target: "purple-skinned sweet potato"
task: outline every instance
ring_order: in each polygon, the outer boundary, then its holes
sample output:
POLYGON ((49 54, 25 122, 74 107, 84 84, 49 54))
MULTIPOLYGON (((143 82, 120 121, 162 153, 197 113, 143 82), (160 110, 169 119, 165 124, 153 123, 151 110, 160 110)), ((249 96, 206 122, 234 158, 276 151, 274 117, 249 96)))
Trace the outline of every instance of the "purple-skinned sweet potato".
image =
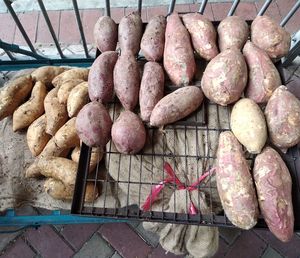
POLYGON ((183 23, 191 35, 191 39, 194 49, 199 55, 201 57, 208 61, 215 57, 219 53, 218 48, 216 43, 216 39, 217 35, 216 30, 210 20, 209 21, 206 17, 199 13, 190 13, 182 16, 183 23))
POLYGON ((267 147, 256 157, 253 172, 254 179, 255 181, 260 209, 265 220, 270 230, 277 238, 283 242, 287 242, 293 237, 294 221, 292 198, 292 180, 288 169, 279 154, 274 149, 267 147))
POLYGON ((196 70, 196 65, 195 61, 192 47, 189 34, 187 30, 182 23, 178 14, 176 13, 172 13, 167 20, 166 32, 165 37, 164 60, 164 67, 170 79, 175 85, 179 86, 184 85, 188 85, 193 78, 196 70))
POLYGON ((281 85, 281 81, 279 73, 272 61, 266 52, 255 46, 252 42, 248 41, 245 45, 243 49, 243 54, 245 58, 246 62, 248 66, 249 74, 248 84, 245 92, 245 96, 253 100, 257 103, 266 103, 269 99, 275 89, 281 85))
POLYGON ((236 226, 243 229, 251 229, 257 223, 258 211, 258 205, 256 197, 254 185, 252 179, 247 162, 244 156, 241 144, 240 144, 232 132, 227 131, 221 133, 219 137, 219 142, 217 154, 217 161, 216 165, 217 169, 216 173, 217 187, 223 208, 229 220, 236 226))

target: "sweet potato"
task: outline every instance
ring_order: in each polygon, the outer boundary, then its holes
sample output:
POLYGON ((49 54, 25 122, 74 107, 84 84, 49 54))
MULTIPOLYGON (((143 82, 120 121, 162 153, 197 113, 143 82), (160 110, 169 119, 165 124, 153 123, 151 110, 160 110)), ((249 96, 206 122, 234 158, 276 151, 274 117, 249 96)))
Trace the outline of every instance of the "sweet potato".
POLYGON ((247 98, 243 98, 236 103, 233 107, 231 114, 231 118, 230 123, 232 131, 241 144, 245 146, 248 152, 255 154, 260 153, 266 142, 267 138, 267 128, 265 118, 263 113, 258 105, 252 100, 247 98))
POLYGON ((223 51, 227 49, 234 48, 241 50, 246 42, 248 38, 249 34, 249 28, 246 22, 241 17, 237 16, 229 16, 222 20, 217 29, 218 35, 218 39, 219 47, 220 51, 223 51))
POLYGON ((70 151, 70 148, 60 147, 56 144, 54 136, 47 142, 47 143, 42 151, 39 156, 40 158, 45 157, 63 157, 63 158, 67 157, 70 151))
POLYGON ((236 226, 243 229, 250 229, 257 223, 258 209, 258 205, 254 187, 250 172, 240 144, 233 134, 228 131, 226 132, 222 132, 219 137, 219 141, 216 164, 217 170, 216 174, 217 186, 218 191, 224 211, 230 221, 236 226))
POLYGON ((137 153, 144 147, 146 140, 146 131, 144 126, 140 118, 134 113, 130 111, 123 111, 120 115, 116 121, 113 124, 111 133, 113 142, 119 152, 125 154, 133 154, 137 153))
POLYGON ((140 83, 140 73, 138 64, 135 58, 132 53, 128 52, 121 54, 118 59, 114 68, 113 76, 114 82, 114 89, 117 96, 123 106, 127 110, 133 110, 138 102, 140 83))
POLYGON ((46 133, 47 133, 53 136, 59 129, 68 119, 68 115, 66 107, 64 104, 59 103, 57 96, 57 94, 59 87, 55 87, 57 88, 52 89, 46 96, 44 100, 44 106, 46 117, 46 133))
POLYGON ((34 121, 44 113, 44 100, 47 94, 47 90, 45 84, 39 81, 35 83, 35 85, 32 90, 31 96, 29 100, 17 108, 13 114, 13 130, 14 132, 21 129, 26 128, 34 121))
POLYGON ((42 151, 50 139, 51 137, 50 135, 46 133, 46 118, 45 114, 44 114, 33 122, 28 128, 26 138, 27 136, 27 142, 29 149, 33 156, 38 156, 42 151))
MULTIPOLYGON (((44 186, 45 192, 55 199, 70 201, 73 199, 74 187, 68 187, 64 185, 61 181, 51 178, 47 178, 44 184, 44 186)), ((98 189, 97 185, 96 188, 93 182, 87 182, 86 186, 85 195, 85 202, 93 202, 99 195, 98 189)))
POLYGON ((77 133, 80 139, 87 145, 91 147, 103 147, 107 144, 110 139, 111 135, 111 131, 112 121, 107 110, 106 109, 103 104, 98 102, 94 101, 87 104, 82 108, 78 114, 76 121, 76 127, 77 133))
POLYGON ((142 20, 138 12, 134 12, 130 14, 123 17, 120 22, 119 26, 118 35, 118 39, 121 51, 121 53, 129 51, 133 53, 133 55, 135 55, 139 52, 141 39, 142 37, 142 20))
POLYGON ((196 71, 196 66, 192 47, 191 45, 189 33, 182 23, 177 13, 172 13, 167 20, 166 32, 165 37, 164 59, 163 61, 166 72, 173 83, 178 86, 183 85, 188 85, 193 78, 196 71))
POLYGON ((248 77, 247 72, 247 66, 245 62, 244 58, 240 51, 236 49, 227 49, 219 54, 209 62, 205 70, 202 78, 201 85, 203 92, 207 98, 216 103, 220 105, 225 106, 238 100, 246 86, 248 77))
POLYGON ((147 26, 142 38, 140 47, 145 57, 148 61, 159 61, 162 59, 163 55, 165 40, 166 21, 164 16, 160 15, 158 15, 151 18, 151 19, 147 25, 147 26))
POLYGON ((248 84, 245 93, 246 97, 251 99, 258 103, 266 103, 269 99, 275 89, 281 85, 281 81, 279 73, 271 60, 265 51, 261 50, 248 40, 243 49, 243 54, 245 58, 246 62, 248 66, 249 74, 248 84))
POLYGON ((251 39, 253 43, 263 50, 266 51, 269 56, 273 59, 278 59, 285 56, 288 52, 290 48, 291 41, 291 37, 289 33, 272 19, 268 16, 257 16, 254 20, 251 25, 251 39))
POLYGON ((91 67, 88 79, 88 89, 89 97, 91 101, 97 100, 103 103, 106 103, 112 100, 113 96, 113 89, 114 85, 113 80, 113 73, 114 67, 118 58, 117 52, 113 51, 107 51, 96 58, 96 59, 91 67))
POLYGON ((88 84, 87 82, 83 82, 73 88, 70 93, 67 102, 67 109, 69 117, 73 117, 76 116, 83 106, 89 102, 88 89, 88 84))
POLYGON ((48 87, 52 85, 52 80, 57 76, 65 71, 69 69, 69 68, 60 67, 56 66, 43 66, 38 68, 31 73, 32 78, 34 82, 40 81, 46 85, 48 87))
POLYGON ((89 70, 85 68, 73 68, 62 73, 57 76, 52 80, 52 85, 53 83, 54 87, 60 87, 62 84, 71 79, 80 79, 86 81, 87 81, 89 72, 89 70))
POLYGON ((203 94, 200 88, 193 86, 187 86, 179 89, 169 94, 160 100, 155 106, 151 114, 150 121, 150 126, 161 126, 172 123, 181 119, 192 113, 194 111, 200 106, 203 100, 203 94))
POLYGON ((142 77, 139 98, 141 117, 142 120, 148 122, 150 121, 150 117, 153 109, 157 103, 164 95, 164 72, 162 67, 158 63, 154 62, 147 62, 144 67, 143 75, 142 77))
POLYGON ((76 86, 84 81, 80 79, 71 79, 69 80, 64 82, 60 87, 57 93, 57 98, 58 96, 59 103, 63 104, 67 104, 68 97, 70 93, 71 90, 76 86))
POLYGON ((12 115, 13 113, 17 108, 26 98, 32 90, 33 84, 31 76, 23 76, 9 81, 0 91, 0 121, 6 117, 12 115))
POLYGON ((206 18, 206 17, 199 13, 190 13, 182 16, 183 23, 191 35, 191 39, 194 50, 198 53, 198 55, 208 61, 209 61, 213 58, 219 53, 216 41, 217 34, 215 29, 211 21, 206 18))
POLYGON ((293 94, 289 92, 285 86, 281 86, 275 90, 269 100, 265 109, 265 113, 269 134, 271 140, 273 144, 282 149, 286 149, 295 145, 300 142, 300 102, 293 94))
POLYGON ((116 24, 112 18, 108 16, 103 16, 99 18, 95 24, 93 32, 94 37, 94 41, 97 47, 100 51, 100 52, 111 51, 115 50, 116 48, 118 37, 118 29, 116 24))
POLYGON ((292 198, 292 180, 288 169, 279 154, 274 149, 267 147, 256 157, 253 172, 255 182, 257 191, 259 206, 265 220, 271 232, 280 240, 284 242, 288 241, 293 237, 294 221, 292 198))

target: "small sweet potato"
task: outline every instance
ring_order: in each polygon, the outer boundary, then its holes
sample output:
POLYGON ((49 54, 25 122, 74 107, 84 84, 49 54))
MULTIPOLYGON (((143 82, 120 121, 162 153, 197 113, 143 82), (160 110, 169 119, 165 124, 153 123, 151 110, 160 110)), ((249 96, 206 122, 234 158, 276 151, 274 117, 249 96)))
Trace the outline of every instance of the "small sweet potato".
POLYGON ((180 88, 162 98, 155 106, 151 114, 150 121, 150 126, 161 126, 172 123, 181 119, 192 113, 194 111, 200 106, 203 100, 203 94, 200 88, 193 86, 186 86, 181 88, 180 88))
POLYGON ((12 115, 13 113, 17 108, 26 98, 30 93, 32 89, 33 85, 32 78, 31 76, 24 76, 11 80, 6 84, 4 86, 0 91, 0 121, 6 117, 12 115))
POLYGON ((146 131, 144 126, 140 118, 134 113, 130 111, 125 111, 120 114, 117 120, 113 123, 111 135, 112 135, 112 140, 116 147, 119 152, 125 154, 133 154, 137 153, 144 147, 146 140, 146 131))
POLYGON ((143 75, 142 77, 139 98, 141 117, 142 120, 148 122, 150 121, 150 117, 153 109, 157 103, 164 95, 164 72, 162 67, 158 63, 154 62, 147 62, 144 67, 143 75))
POLYGON ((159 61, 162 59, 164 50, 165 38, 166 22, 165 17, 161 15, 157 15, 152 18, 151 19, 147 25, 147 26, 142 38, 140 47, 145 57, 148 61, 159 61))
POLYGON ((57 95, 58 99, 61 104, 67 104, 68 97, 70 93, 71 90, 76 86, 84 81, 80 79, 71 79, 69 80, 64 82, 60 87, 57 93, 57 95))
POLYGON ((266 103, 269 99, 275 89, 281 85, 281 81, 279 73, 267 53, 257 47, 252 43, 249 40, 245 45, 243 49, 243 54, 247 63, 249 72, 249 76, 248 83, 245 94, 247 98, 253 99, 256 103, 266 103))
MULTIPOLYGON (((42 151, 39 156, 39 158, 46 157, 63 157, 63 158, 67 157, 70 151, 70 148, 61 147, 57 146, 54 136, 47 142, 47 143, 42 151)), ((35 175, 34 177, 36 177, 35 175)))
POLYGON ((228 49, 224 51, 219 54, 209 62, 205 70, 202 78, 201 85, 203 92, 207 98, 216 103, 220 105, 225 106, 238 100, 247 84, 248 73, 247 75, 247 66, 243 56, 239 50, 234 48, 232 49, 228 49))
POLYGON ((112 101, 114 84, 113 81, 113 73, 114 67, 118 58, 117 52, 113 51, 107 51, 96 58, 91 67, 88 79, 88 91, 90 100, 92 101, 96 100, 105 103, 112 101))
POLYGON ((206 17, 199 13, 189 13, 182 16, 183 23, 191 35, 191 39, 194 50, 199 54, 199 56, 203 58, 208 61, 215 57, 219 53, 218 48, 216 42, 217 34, 216 30, 211 21, 206 18, 206 17))
POLYGON ((48 87, 52 85, 52 80, 57 76, 67 70, 69 69, 67 68, 55 66, 42 66, 33 71, 31 74, 33 81, 35 82, 39 81, 43 83, 48 87))
POLYGON ((87 104, 82 108, 78 114, 76 121, 76 127, 77 133, 80 139, 87 145, 91 147, 103 147, 107 144, 110 139, 111 135, 111 131, 112 121, 107 110, 106 109, 103 104, 98 102, 94 101, 87 104))
POLYGON ((223 51, 227 49, 234 48, 241 50, 246 42, 248 38, 249 34, 249 28, 246 22, 241 17, 237 16, 229 16, 222 20, 217 29, 218 33, 218 37, 219 47, 220 51, 223 51))
POLYGON ((73 68, 62 73, 55 77, 52 81, 53 86, 56 87, 60 87, 62 84, 71 79, 80 79, 86 81, 87 81, 89 72, 89 70, 85 68, 73 68))
POLYGON ((291 40, 291 35, 282 27, 278 24, 271 18, 268 16, 265 15, 261 16, 257 16, 254 20, 251 25, 251 39, 253 43, 263 50, 266 51, 270 58, 274 59, 278 59, 285 56, 288 52, 290 48, 291 40))
POLYGON ((118 29, 116 24, 112 18, 108 16, 103 16, 99 18, 95 24, 93 32, 94 37, 94 41, 97 47, 102 53, 106 51, 114 51, 116 48, 118 37, 118 29))
POLYGON ((44 100, 47 94, 47 90, 45 84, 39 81, 37 82, 36 82, 32 90, 30 99, 26 102, 17 108, 13 114, 13 130, 14 132, 21 129, 26 128, 34 121, 44 113, 44 100))
POLYGON ((89 102, 88 89, 88 83, 86 82, 82 82, 73 88, 70 93, 67 102, 67 107, 68 115, 69 117, 73 117, 76 116, 83 106, 89 102))
POLYGON ((221 133, 219 137, 219 142, 217 154, 217 160, 216 162, 217 170, 216 174, 217 186, 218 191, 224 211, 230 221, 236 226, 243 229, 249 229, 255 226, 257 222, 258 212, 258 206, 254 186, 247 162, 243 153, 242 147, 232 132, 227 131, 221 133))
POLYGON ((172 13, 167 20, 166 32, 165 37, 164 59, 163 61, 166 72, 173 83, 178 86, 183 85, 188 85, 193 78, 196 71, 196 65, 195 61, 192 47, 189 34, 187 30, 182 23, 178 14, 176 13, 172 13))
POLYGON ((114 89, 117 96, 123 106, 127 110, 133 110, 138 102, 140 83, 140 74, 139 67, 137 61, 132 53, 128 52, 122 53, 119 57, 114 68, 113 76, 114 84, 114 89))
POLYGON ((265 220, 270 230, 277 238, 283 242, 287 242, 293 237, 294 223, 294 219, 292 199, 292 180, 288 169, 279 154, 274 149, 267 147, 256 157, 253 172, 255 182, 257 191, 259 206, 265 220))
POLYGON ((130 14, 123 17, 120 22, 119 26, 118 35, 118 39, 121 50, 121 54, 128 51, 132 52, 134 56, 135 55, 139 53, 140 48, 140 44, 142 36, 142 20, 138 12, 134 12, 130 14))
POLYGON ((265 113, 269 134, 271 140, 273 144, 282 149, 286 149, 295 145, 300 142, 300 101, 291 93, 288 90, 285 86, 281 86, 275 90, 269 100, 265 109, 265 113))

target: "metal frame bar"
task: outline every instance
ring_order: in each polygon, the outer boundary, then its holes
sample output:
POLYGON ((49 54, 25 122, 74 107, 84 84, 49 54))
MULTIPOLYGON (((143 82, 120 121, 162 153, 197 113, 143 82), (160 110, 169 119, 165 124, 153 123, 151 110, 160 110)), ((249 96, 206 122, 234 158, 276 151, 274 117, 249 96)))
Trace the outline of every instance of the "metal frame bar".
POLYGON ((12 60, 16 60, 16 59, 11 53, 9 50, 4 49, 4 50, 8 57, 12 60))
POLYGON ((280 26, 284 27, 286 24, 298 9, 300 6, 300 1, 297 1, 296 3, 284 18, 284 19, 281 21, 280 26))
POLYGON ((241 0, 235 0, 232 5, 229 11, 227 16, 232 16, 234 13, 240 1, 241 0))
POLYGON ((198 12, 201 14, 203 14, 205 10, 207 2, 209 1, 207 0, 203 0, 201 3, 201 5, 198 12))
POLYGON ((138 0, 138 11, 141 17, 142 13, 142 0, 138 0))
POLYGON ((176 0, 171 0, 170 3, 168 10, 167 16, 169 16, 174 10, 176 2, 176 0))
POLYGON ((105 14, 110 17, 111 16, 110 7, 110 0, 105 0, 105 4, 106 6, 105 10, 105 14))
POLYGON ((289 52, 287 56, 285 58, 284 57, 282 62, 284 67, 286 67, 290 65, 293 61, 300 53, 300 29, 294 36, 292 39, 291 43, 291 47, 289 52))
POLYGON ((272 0, 266 0, 266 1, 258 13, 257 16, 262 16, 265 12, 269 6, 272 2, 272 0))

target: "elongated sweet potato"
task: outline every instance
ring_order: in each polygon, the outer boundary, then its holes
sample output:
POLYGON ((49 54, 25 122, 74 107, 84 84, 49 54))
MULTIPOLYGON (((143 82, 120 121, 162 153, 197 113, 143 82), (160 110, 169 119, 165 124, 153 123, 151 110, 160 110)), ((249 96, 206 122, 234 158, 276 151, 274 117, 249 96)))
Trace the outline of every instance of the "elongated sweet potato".
POLYGON ((248 83, 245 94, 247 98, 253 99, 256 103, 266 103, 269 99, 275 89, 281 85, 281 81, 279 73, 271 60, 266 52, 262 50, 257 47, 252 43, 249 40, 245 45, 243 49, 243 54, 247 63, 249 72, 249 76, 248 83))
POLYGON ((138 12, 134 12, 130 14, 123 17, 120 22, 118 32, 118 39, 121 50, 121 53, 129 51, 133 53, 135 55, 139 52, 141 39, 142 37, 142 20, 138 12))
POLYGON ((272 59, 276 59, 286 56, 290 48, 291 41, 291 37, 289 33, 272 19, 268 16, 264 15, 262 16, 257 16, 254 20, 251 25, 251 38, 252 42, 260 48, 267 52, 267 53, 272 59))
POLYGON ((247 66, 243 56, 239 50, 232 48, 234 49, 228 49, 224 51, 219 54, 209 62, 205 70, 202 78, 201 85, 203 92, 207 98, 216 103, 220 105, 225 106, 238 100, 246 86, 248 77, 247 72, 247 66))
POLYGON ((31 73, 32 78, 35 82, 39 81, 43 83, 48 87, 52 85, 52 80, 57 76, 67 70, 69 69, 67 68, 55 66, 43 66, 38 68, 31 73))
POLYGON ((265 113, 269 134, 271 140, 273 144, 282 149, 286 149, 295 145, 300 142, 300 102, 293 94, 289 92, 285 86, 281 86, 275 90, 269 100, 265 109, 265 113))
POLYGON ((169 94, 160 100, 155 106, 151 114, 150 121, 150 126, 162 126, 179 120, 185 117, 190 114, 198 108, 199 108, 203 100, 203 94, 200 88, 193 86, 187 86, 179 89, 169 94))
POLYGON ((88 84, 87 82, 83 82, 73 88, 70 93, 67 102, 67 107, 68 115, 69 117, 73 117, 76 116, 83 106, 89 102, 88 89, 88 84))
POLYGON ((35 120, 39 117, 44 113, 44 100, 47 94, 47 90, 45 84, 39 81, 35 83, 35 85, 32 90, 31 96, 29 100, 17 108, 13 114, 13 130, 14 132, 21 129, 26 128, 35 120))
POLYGON ((240 144, 233 134, 228 131, 226 132, 222 132, 219 137, 219 142, 217 154, 217 171, 216 173, 217 187, 223 208, 228 218, 234 225, 243 229, 249 229, 255 226, 257 222, 258 210, 258 205, 254 187, 250 172, 240 144))
POLYGON ((249 34, 249 28, 246 22, 241 17, 237 16, 229 16, 222 20, 217 29, 218 33, 219 48, 221 52, 227 49, 234 48, 241 50, 246 42, 248 38, 249 34))
POLYGON ((123 106, 127 110, 133 110, 138 102, 140 83, 140 76, 139 67, 137 62, 134 56, 131 52, 123 52, 119 57, 114 68, 113 76, 114 82, 114 89, 117 96, 123 106))
POLYGON ((193 46, 195 50, 199 55, 201 57, 208 61, 215 57, 219 53, 216 41, 217 35, 216 31, 211 21, 210 21, 204 16, 199 13, 190 13, 182 16, 183 23, 191 35, 191 39, 193 46))
POLYGON ((61 104, 67 104, 68 97, 72 89, 76 86, 84 81, 80 79, 71 79, 69 80, 64 82, 59 89, 57 93, 57 95, 58 99, 61 104))
POLYGON ((88 89, 89 97, 91 101, 97 100, 103 103, 106 103, 112 100, 113 96, 113 90, 114 86, 113 79, 113 73, 114 67, 118 58, 117 52, 113 51, 107 51, 96 58, 90 70, 88 81, 88 89))
POLYGON ((71 79, 80 79, 86 81, 87 81, 89 72, 89 70, 85 68, 73 68, 62 73, 57 76, 52 80, 52 85, 53 83, 54 87, 60 87, 62 84, 71 79))
POLYGON ((166 22, 165 17, 161 15, 157 15, 152 18, 151 19, 147 25, 146 29, 143 35, 141 42, 141 49, 145 57, 148 61, 159 61, 162 59, 164 50, 165 38, 166 22))
POLYGON ((178 86, 183 85, 188 85, 193 78, 196 70, 196 66, 192 47, 189 34, 187 30, 182 23, 178 14, 176 13, 172 13, 167 20, 166 32, 165 37, 164 60, 164 67, 170 79, 174 84, 178 86))
POLYGON ((157 103, 164 95, 164 72, 162 67, 158 63, 152 62, 147 62, 144 67, 143 75, 142 77, 139 98, 141 117, 143 121, 149 122, 151 114, 153 109, 157 103))
POLYGON ((267 138, 267 128, 265 118, 263 113, 258 105, 252 100, 247 98, 243 98, 236 103, 233 107, 231 114, 231 118, 230 123, 232 131, 241 144, 242 144, 247 148, 248 152, 256 154, 260 153, 266 142, 267 138))
POLYGON ((116 48, 118 37, 118 29, 116 24, 112 18, 108 16, 103 16, 99 18, 95 24, 93 33, 94 37, 94 41, 97 47, 101 52, 110 51, 114 51, 116 48))
MULTIPOLYGON (((95 147, 93 148, 92 148, 90 160, 89 167, 89 172, 93 172, 95 169, 99 161, 100 162, 102 160, 103 156, 103 152, 100 147, 95 147)), ((71 159, 76 162, 79 163, 80 153, 80 147, 78 146, 76 147, 75 147, 71 154, 71 159)))
POLYGON ((292 180, 288 169, 279 154, 274 149, 267 147, 256 157, 253 172, 255 182, 257 191, 260 209, 271 232, 281 241, 286 242, 292 239, 294 227, 294 219, 292 199, 292 180))

